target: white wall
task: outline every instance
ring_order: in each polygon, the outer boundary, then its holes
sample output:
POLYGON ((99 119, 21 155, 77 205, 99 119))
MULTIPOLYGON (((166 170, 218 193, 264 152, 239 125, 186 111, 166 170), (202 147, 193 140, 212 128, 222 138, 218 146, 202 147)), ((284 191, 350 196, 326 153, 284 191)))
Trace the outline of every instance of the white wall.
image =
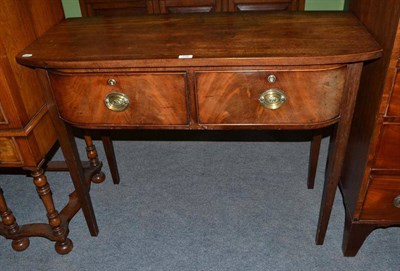
POLYGON ((343 10, 344 4, 344 0, 306 0, 305 10, 343 10))

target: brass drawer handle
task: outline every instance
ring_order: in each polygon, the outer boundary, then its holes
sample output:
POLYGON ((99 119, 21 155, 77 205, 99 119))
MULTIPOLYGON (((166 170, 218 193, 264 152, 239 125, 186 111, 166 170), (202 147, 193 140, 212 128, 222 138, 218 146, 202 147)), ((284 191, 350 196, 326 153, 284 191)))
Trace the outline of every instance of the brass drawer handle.
POLYGON ((287 99, 286 95, 283 91, 278 89, 272 88, 262 93, 258 100, 259 100, 260 104, 265 108, 274 110, 279 108, 284 104, 287 99))
POLYGON ((394 197, 393 203, 394 207, 399 208, 400 208, 400 195, 398 196, 395 198, 394 197))
POLYGON ((109 109, 112 111, 119 112, 123 111, 128 108, 128 107, 130 103, 128 96, 126 94, 118 92, 114 92, 107 95, 104 102, 108 109, 109 109))

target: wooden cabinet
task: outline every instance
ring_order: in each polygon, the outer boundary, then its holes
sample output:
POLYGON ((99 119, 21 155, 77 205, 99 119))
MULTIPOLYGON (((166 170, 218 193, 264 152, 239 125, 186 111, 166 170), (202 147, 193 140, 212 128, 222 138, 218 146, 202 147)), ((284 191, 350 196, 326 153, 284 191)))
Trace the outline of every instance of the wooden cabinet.
POLYGON ((350 10, 358 17, 384 49, 384 54, 382 58, 376 61, 366 64, 361 78, 360 91, 355 109, 354 117, 340 186, 343 194, 346 208, 346 221, 343 246, 344 254, 350 256, 355 255, 369 234, 375 229, 400 224, 400 85, 399 66, 400 48, 400 3, 395 0, 382 1, 378 0, 353 0, 350 5, 350 10))
POLYGON ((184 13, 209 12, 225 12, 248 11, 263 11, 284 10, 289 11, 304 10, 305 0, 80 0, 80 4, 82 16, 117 16, 126 15, 149 14, 184 13))
MULTIPOLYGON (((43 83, 44 79, 38 71, 22 67, 16 63, 15 56, 24 48, 35 40, 52 26, 61 21, 64 17, 60 1, 46 0, 39 0, 17 1, 8 0, 0 2, 0 70, 1 74, 0 81, 0 168, 9 167, 20 167, 31 171, 40 196, 43 200, 53 223, 53 227, 42 227, 42 232, 55 230, 59 231, 59 235, 66 241, 65 229, 61 226, 59 221, 55 221, 59 216, 53 205, 49 186, 41 168, 46 156, 56 141, 56 133, 52 123, 44 97, 44 89, 48 86, 43 83)), ((0 188, 0 212, 2 220, 0 224, 0 234, 13 240, 12 247, 18 251, 26 249, 29 244, 28 236, 37 236, 37 233, 17 224, 14 216, 5 201, 2 190, 0 188)))
MULTIPOLYGON (((47 159, 58 138, 56 130, 63 126, 53 124, 54 119, 51 114, 52 104, 46 103, 45 94, 50 87, 46 76, 43 72, 18 65, 15 58, 17 54, 55 25, 61 22, 64 18, 61 0, 26 0, 22 1, 8 0, 1 0, 0 5, 0 144, 0 171, 4 168, 21 168, 30 172, 38 194, 42 200, 47 212, 48 224, 38 223, 18 225, 15 217, 7 205, 2 189, 0 187, 0 235, 12 240, 12 246, 15 251, 22 251, 29 246, 29 237, 37 236, 44 237, 55 242, 56 251, 61 254, 66 254, 73 248, 72 242, 67 237, 69 232, 68 223, 80 208, 81 204, 86 206, 87 220, 92 222, 90 230, 92 234, 98 233, 88 192, 81 189, 70 194, 70 200, 65 208, 59 212, 55 208, 50 187, 44 172, 44 168, 48 169, 47 159)), ((8 195, 13 195, 13 191, 7 191, 8 195)), ((33 57, 30 53, 23 57, 33 57)))
POLYGON ((63 20, 62 5, 57 1, 51 6, 47 0, 39 0, 36 5, 36 1, 28 1, 24 3, 17 1, 1 1, 0 8, 0 70, 2 75, 0 79, 0 167, 28 167, 35 168, 40 164, 56 141, 56 137, 43 96, 43 86, 39 72, 21 67, 15 62, 15 55, 55 24, 63 20), (32 21, 33 16, 39 20, 32 21), (41 16, 46 13, 46 17, 41 16))

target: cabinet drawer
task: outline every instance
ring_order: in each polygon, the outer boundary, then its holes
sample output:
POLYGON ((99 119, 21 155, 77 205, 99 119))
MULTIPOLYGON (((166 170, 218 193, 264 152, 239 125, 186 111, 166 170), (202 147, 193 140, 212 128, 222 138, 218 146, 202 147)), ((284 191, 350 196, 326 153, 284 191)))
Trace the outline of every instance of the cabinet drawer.
POLYGON ((397 73, 395 78, 395 82, 394 82, 392 91, 389 103, 389 105, 387 113, 388 116, 400 116, 400 80, 399 69, 397 69, 397 73))
POLYGON ((400 176, 376 176, 371 178, 369 187, 367 192, 362 211, 360 219, 365 220, 393 220, 400 221, 400 176), (397 203, 399 207, 395 207, 395 201, 399 201, 397 203))
POLYGON ((0 166, 3 165, 8 166, 6 165, 13 164, 20 164, 22 159, 21 158, 19 153, 18 148, 13 138, 4 137, 0 137, 0 166))
POLYGON ((112 0, 85 0, 83 5, 81 5, 82 9, 83 16, 129 16, 143 14, 147 14, 149 10, 149 5, 151 5, 151 1, 147 0, 122 0, 118 1, 112 0))
POLYGON ((224 124, 287 125, 317 125, 331 121, 339 116, 341 102, 345 80, 346 68, 343 66, 321 70, 280 70, 246 71, 196 72, 196 90, 198 102, 198 116, 200 124, 224 124), (284 95, 283 102, 279 108, 275 109, 265 108, 260 101, 273 103, 280 100, 276 95, 264 95, 270 90, 279 90, 284 95))
POLYGON ((229 0, 229 10, 233 12, 238 11, 274 11, 293 10, 297 10, 297 6, 294 5, 298 3, 291 0, 229 0))
POLYGON ((97 75, 89 74, 72 75, 52 73, 50 77, 59 111, 62 118, 79 126, 105 127, 116 126, 152 126, 175 125, 188 125, 186 85, 186 77, 184 73, 142 73, 120 74, 101 74, 97 75), (126 101, 127 108, 121 108, 126 101))
POLYGON ((221 12, 221 0, 199 0, 195 1, 173 0, 160 0, 160 9, 161 13, 188 13, 217 12, 221 12))
POLYGON ((383 169, 400 169, 400 123, 392 123, 383 125, 381 138, 378 147, 374 164, 374 168, 383 169))

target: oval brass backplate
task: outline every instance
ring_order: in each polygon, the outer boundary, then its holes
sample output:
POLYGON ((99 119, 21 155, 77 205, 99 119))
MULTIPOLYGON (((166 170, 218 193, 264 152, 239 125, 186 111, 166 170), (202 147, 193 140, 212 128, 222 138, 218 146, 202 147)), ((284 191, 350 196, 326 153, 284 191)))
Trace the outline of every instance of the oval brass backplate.
POLYGON ((284 104, 287 99, 286 95, 282 90, 273 88, 274 89, 269 89, 261 94, 258 100, 259 100, 260 104, 265 108, 274 110, 279 108, 284 104))
POLYGON ((400 208, 400 195, 398 196, 393 200, 393 204, 396 208, 400 208))
POLYGON ((123 111, 128 108, 128 107, 130 103, 128 96, 126 94, 118 92, 114 92, 107 95, 104 101, 107 108, 111 110, 112 111, 119 112, 123 111))

